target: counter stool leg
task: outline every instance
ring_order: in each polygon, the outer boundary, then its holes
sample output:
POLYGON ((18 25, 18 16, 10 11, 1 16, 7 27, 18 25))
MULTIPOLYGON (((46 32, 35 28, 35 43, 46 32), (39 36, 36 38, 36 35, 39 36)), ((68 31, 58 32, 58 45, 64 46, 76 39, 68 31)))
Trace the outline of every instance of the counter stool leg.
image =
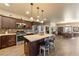
POLYGON ((39 54, 41 57, 41 50, 40 48, 39 54))
POLYGON ((49 47, 48 49, 48 56, 49 54, 49 47))
POLYGON ((46 52, 44 49, 44 55, 45 57, 45 52, 46 52))

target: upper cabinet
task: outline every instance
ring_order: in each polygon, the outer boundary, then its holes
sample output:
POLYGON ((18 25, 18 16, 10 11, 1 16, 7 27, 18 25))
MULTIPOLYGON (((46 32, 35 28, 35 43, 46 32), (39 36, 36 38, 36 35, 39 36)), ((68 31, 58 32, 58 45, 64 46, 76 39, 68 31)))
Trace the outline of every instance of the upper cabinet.
POLYGON ((30 22, 28 22, 24 20, 16 20, 16 27, 19 29, 31 29, 32 27, 32 23, 30 22))
POLYGON ((13 18, 2 16, 1 19, 1 28, 4 29, 15 29, 16 27, 16 20, 13 18))
POLYGON ((27 21, 20 19, 13 18, 11 17, 4 16, 0 16, 0 29, 32 29, 32 22, 27 21))

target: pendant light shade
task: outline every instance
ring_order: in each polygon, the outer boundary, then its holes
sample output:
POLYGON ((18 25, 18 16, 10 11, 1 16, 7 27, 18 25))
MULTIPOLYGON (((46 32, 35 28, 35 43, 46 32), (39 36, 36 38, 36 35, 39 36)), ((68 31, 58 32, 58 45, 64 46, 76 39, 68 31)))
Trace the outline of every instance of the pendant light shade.
POLYGON ((39 22, 39 7, 37 7, 37 12, 38 16, 37 14, 37 20, 35 21, 39 22))
POLYGON ((37 7, 37 14, 38 12, 37 18, 39 18, 39 7, 37 7))
POLYGON ((30 20, 33 21, 33 3, 29 4, 31 5, 31 15, 30 20))
POLYGON ((42 19, 41 23, 45 22, 43 20, 43 14, 44 10, 41 10, 42 14, 42 19))

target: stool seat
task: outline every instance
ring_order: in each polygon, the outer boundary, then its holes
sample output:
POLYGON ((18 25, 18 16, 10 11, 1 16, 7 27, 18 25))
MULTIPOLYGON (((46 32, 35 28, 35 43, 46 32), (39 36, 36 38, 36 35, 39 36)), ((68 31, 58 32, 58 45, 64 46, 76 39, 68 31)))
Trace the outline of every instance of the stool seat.
POLYGON ((40 46, 40 55, 42 55, 42 49, 44 52, 43 51, 45 57, 46 53, 46 50, 49 55, 49 46, 42 45, 44 46, 40 46))
POLYGON ((50 47, 48 46, 40 46, 41 49, 48 49, 50 47))
POLYGON ((50 49, 54 49, 54 43, 52 42, 48 43, 50 44, 50 49))

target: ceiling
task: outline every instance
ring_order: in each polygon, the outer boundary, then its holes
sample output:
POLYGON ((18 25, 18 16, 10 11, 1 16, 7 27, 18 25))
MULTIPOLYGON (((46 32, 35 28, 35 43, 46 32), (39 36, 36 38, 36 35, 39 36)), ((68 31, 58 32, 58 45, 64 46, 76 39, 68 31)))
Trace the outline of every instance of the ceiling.
MULTIPOLYGON (((34 3, 33 8, 33 16, 36 20, 38 14, 37 11, 36 7, 40 6, 39 7, 40 11, 39 10, 40 19, 41 21, 41 13, 42 15, 41 10, 44 10, 44 18, 47 18, 46 22, 47 20, 47 22, 54 21, 59 21, 63 20, 64 16, 63 18, 64 12, 64 10, 67 8, 71 8, 69 9, 73 10, 77 8, 78 8, 79 4, 68 4, 64 3, 66 4, 62 3, 34 3), (73 6, 75 7, 72 7, 73 6), (78 7, 76 7, 76 6, 77 6, 78 7), (74 9, 72 9, 72 8, 73 8, 74 9)), ((2 3, 0 3, 0 9, 8 11, 14 13, 25 16, 26 18, 26 16, 29 17, 32 15, 30 14, 27 15, 25 12, 27 11, 31 12, 31 8, 30 3, 10 3, 10 6, 8 7, 6 6, 2 3)))

